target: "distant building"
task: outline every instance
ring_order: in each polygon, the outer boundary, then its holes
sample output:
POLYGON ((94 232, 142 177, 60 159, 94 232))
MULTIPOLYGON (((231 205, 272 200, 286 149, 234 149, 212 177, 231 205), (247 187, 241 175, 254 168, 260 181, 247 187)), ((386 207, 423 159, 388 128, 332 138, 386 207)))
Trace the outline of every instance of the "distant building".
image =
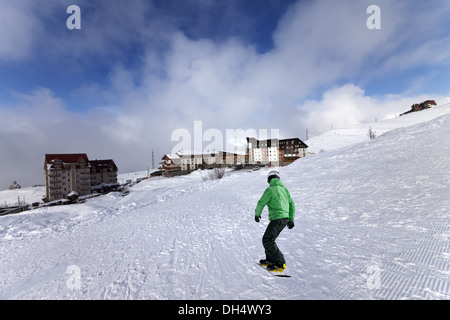
POLYGON ((87 195, 91 193, 93 187, 105 183, 117 183, 117 175, 118 169, 113 160, 98 160, 90 161, 85 153, 79 154, 46 154, 44 166, 46 186, 46 197, 43 201, 48 202, 63 199, 67 199, 69 195, 75 192, 80 196, 87 195))
POLYGON ((281 139, 258 140, 254 138, 247 138, 247 151, 250 164, 261 164, 265 165, 272 164, 281 166, 288 165, 296 160, 306 156, 306 150, 308 147, 305 143, 298 138, 285 139, 281 139))
POLYGON ((106 160, 89 160, 90 171, 90 175, 91 187, 104 184, 108 185, 109 184, 116 184, 118 179, 117 180, 118 169, 116 165, 112 159, 106 160))
POLYGON ((77 192, 80 196, 90 194, 91 191, 89 160, 86 154, 46 154, 44 166, 46 182, 46 198, 43 200, 47 202, 62 199, 66 199, 69 193, 73 191, 77 192))
POLYGON ((174 176, 187 174, 198 169, 206 169, 218 167, 230 167, 250 165, 270 165, 283 166, 288 165, 296 160, 306 156, 308 146, 298 138, 282 139, 258 140, 254 138, 247 138, 247 154, 242 154, 224 151, 200 154, 184 153, 178 152, 175 154, 167 154, 163 156, 160 166, 164 176, 174 176))
POLYGON ((279 140, 279 149, 278 151, 281 164, 289 164, 301 158, 306 157, 307 151, 308 146, 302 141, 298 138, 292 138, 286 139, 279 140))
POLYGON ((244 154, 239 154, 231 152, 220 151, 218 152, 199 154, 184 153, 168 154, 164 155, 160 164, 164 176, 169 176, 169 177, 186 174, 199 169, 206 169, 218 167, 230 167, 239 164, 245 164, 247 161, 247 156, 244 154))
POLYGON ((413 104, 410 109, 410 110, 399 115, 401 116, 414 112, 416 112, 428 109, 432 107, 432 106, 436 106, 438 104, 433 100, 427 100, 421 103, 415 104, 413 104))
POLYGON ((179 154, 165 154, 161 160, 163 160, 164 161, 160 163, 160 168, 163 172, 163 175, 169 177, 174 176, 181 175, 181 159, 179 154))
POLYGON ((22 187, 14 180, 12 184, 10 185, 8 189, 10 190, 19 189, 22 187))

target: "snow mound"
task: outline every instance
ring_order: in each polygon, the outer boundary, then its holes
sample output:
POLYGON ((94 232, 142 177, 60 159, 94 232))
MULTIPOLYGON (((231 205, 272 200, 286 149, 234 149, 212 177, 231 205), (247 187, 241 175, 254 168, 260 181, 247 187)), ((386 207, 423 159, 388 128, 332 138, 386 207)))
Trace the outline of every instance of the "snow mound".
POLYGON ((450 113, 450 103, 449 103, 418 112, 411 113, 407 115, 399 117, 394 117, 380 121, 359 125, 355 125, 329 131, 305 141, 309 147, 307 152, 318 153, 324 151, 334 150, 339 148, 370 140, 368 134, 369 128, 373 131, 377 137, 385 133, 395 129, 409 126, 425 122, 450 113))
POLYGON ((46 193, 45 186, 39 186, 37 187, 30 187, 18 189, 0 191, 0 207, 5 207, 17 205, 18 203, 22 204, 26 203, 27 204, 31 204, 35 202, 39 202, 42 203, 42 199, 44 198, 46 193))

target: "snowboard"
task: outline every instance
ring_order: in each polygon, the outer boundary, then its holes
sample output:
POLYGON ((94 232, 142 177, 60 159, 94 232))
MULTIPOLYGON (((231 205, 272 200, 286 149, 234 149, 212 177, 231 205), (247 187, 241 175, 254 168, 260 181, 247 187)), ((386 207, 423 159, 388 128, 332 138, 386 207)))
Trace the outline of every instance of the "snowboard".
POLYGON ((257 265, 258 265, 267 271, 274 276, 279 277, 290 278, 291 276, 286 273, 284 269, 284 271, 272 271, 268 269, 267 268, 267 267, 263 265, 258 262, 257 261, 257 265))

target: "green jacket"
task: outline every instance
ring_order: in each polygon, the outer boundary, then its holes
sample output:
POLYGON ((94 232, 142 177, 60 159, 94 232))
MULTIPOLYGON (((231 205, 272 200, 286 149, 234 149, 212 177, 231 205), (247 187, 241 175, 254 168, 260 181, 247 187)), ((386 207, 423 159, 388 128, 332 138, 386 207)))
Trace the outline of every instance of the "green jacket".
POLYGON ((270 186, 266 189, 260 200, 258 202, 255 212, 255 216, 261 216, 263 209, 267 204, 269 213, 269 221, 285 218, 289 218, 290 221, 294 221, 295 211, 295 205, 292 199, 288 190, 279 179, 272 179, 270 182, 270 186))

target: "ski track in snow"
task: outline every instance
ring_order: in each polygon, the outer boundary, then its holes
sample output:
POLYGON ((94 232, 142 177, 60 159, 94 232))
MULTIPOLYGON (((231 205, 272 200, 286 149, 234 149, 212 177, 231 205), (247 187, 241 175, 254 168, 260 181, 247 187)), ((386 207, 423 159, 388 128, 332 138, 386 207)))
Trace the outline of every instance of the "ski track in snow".
POLYGON ((231 173, 222 180, 202 181, 200 177, 150 180, 137 184, 126 198, 113 194, 89 200, 85 204, 36 210, 0 218, 0 299, 415 299, 450 299, 450 173, 448 169, 450 149, 450 115, 429 122, 389 132, 372 141, 305 158, 286 168, 279 168, 282 178, 296 204, 296 228, 282 232, 277 242, 287 260, 289 279, 275 278, 254 263, 264 257, 261 238, 268 223, 266 208, 259 224, 254 222, 254 208, 266 185, 266 171, 231 173), (68 266, 75 266, 80 269, 79 287, 71 289, 67 282, 71 277, 68 266))

